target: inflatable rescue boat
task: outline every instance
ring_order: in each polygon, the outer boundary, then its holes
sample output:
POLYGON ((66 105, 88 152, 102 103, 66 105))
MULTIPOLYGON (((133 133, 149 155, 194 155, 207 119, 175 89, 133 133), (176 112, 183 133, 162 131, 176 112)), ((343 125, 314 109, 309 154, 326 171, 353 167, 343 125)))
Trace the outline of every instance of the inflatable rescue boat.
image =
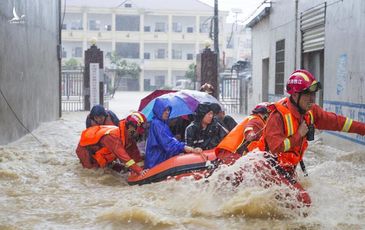
POLYGON ((207 176, 213 170, 215 163, 217 159, 215 154, 214 149, 210 150, 206 150, 199 154, 191 153, 180 155, 175 156, 161 163, 150 169, 143 175, 131 174, 127 180, 129 185, 140 185, 162 181, 168 179, 173 179, 177 180, 183 177, 189 176, 193 176, 197 180, 207 176))

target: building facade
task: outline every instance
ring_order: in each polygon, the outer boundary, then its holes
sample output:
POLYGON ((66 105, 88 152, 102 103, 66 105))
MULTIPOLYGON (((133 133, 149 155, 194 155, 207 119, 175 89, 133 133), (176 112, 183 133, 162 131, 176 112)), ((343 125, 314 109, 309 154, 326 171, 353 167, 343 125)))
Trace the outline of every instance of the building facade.
MULTIPOLYGON (((83 64, 84 52, 90 45, 90 39, 97 38, 96 44, 104 53, 105 58, 104 63, 105 68, 113 68, 107 56, 114 51, 125 60, 137 63, 142 70, 139 82, 140 90, 149 90, 164 87, 174 87, 177 81, 184 78, 185 73, 188 69, 190 64, 195 63, 196 56, 205 46, 209 37, 213 12, 213 8, 196 0, 188 0, 184 1, 176 0, 165 1, 161 0, 132 0, 122 1, 118 0, 98 1, 68 0, 65 7, 66 11, 63 22, 62 41, 62 56, 64 61, 74 58, 83 64)), ((220 12, 219 19, 221 32, 228 12, 220 12)), ((224 35, 220 34, 220 49, 223 48, 224 35)))
MULTIPOLYGON (((365 24, 362 20, 365 16, 365 2, 356 0, 341 1, 333 0, 322 1, 314 0, 300 0, 296 1, 286 0, 281 0, 271 4, 263 5, 248 24, 252 29, 252 37, 253 75, 251 101, 250 108, 262 101, 273 101, 285 95, 285 83, 291 72, 299 68, 306 68, 315 75, 318 80, 322 82, 323 88, 317 96, 317 102, 327 110, 335 112, 365 123, 365 66, 361 64, 365 59, 361 52, 365 45, 365 24)), ((365 137, 349 134, 334 132, 323 132, 324 140, 340 148, 353 149, 363 148, 365 144, 365 137)))

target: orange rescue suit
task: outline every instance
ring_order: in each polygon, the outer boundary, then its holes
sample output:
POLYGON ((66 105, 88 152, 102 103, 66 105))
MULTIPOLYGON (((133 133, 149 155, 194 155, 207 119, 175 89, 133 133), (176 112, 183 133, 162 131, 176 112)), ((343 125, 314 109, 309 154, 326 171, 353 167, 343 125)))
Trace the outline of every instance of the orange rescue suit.
POLYGON ((336 114, 331 112, 324 111, 320 106, 314 104, 309 111, 307 111, 305 115, 301 115, 295 105, 290 102, 289 98, 285 98, 275 103, 276 110, 272 112, 267 122, 261 141, 266 147, 277 158, 277 162, 284 170, 292 172, 303 157, 305 151, 308 145, 306 136, 302 137, 300 135, 297 131, 302 120, 304 119, 308 125, 313 124, 316 129, 317 129, 357 133, 365 136, 365 124, 353 120, 336 114))
POLYGON ((245 139, 245 135, 252 131, 256 133, 260 133, 265 125, 265 121, 258 115, 254 114, 247 117, 232 130, 218 145, 215 149, 216 156, 220 159, 227 164, 231 164, 241 156, 236 151, 243 145, 247 145, 248 151, 252 151, 254 148, 258 147, 257 141, 252 141, 248 144, 245 139), (254 127, 248 124, 253 124, 254 127))
MULTIPOLYGON (((105 167, 109 163, 115 160, 117 157, 123 161, 126 165, 128 167, 142 160, 135 142, 131 140, 127 141, 126 140, 125 120, 121 120, 119 124, 119 128, 116 126, 103 125, 99 126, 93 126, 86 129, 82 132, 80 141, 79 146, 83 147, 87 148, 91 148, 96 151, 92 156, 97 163, 99 167, 105 167), (113 141, 111 138, 107 138, 108 135, 118 139, 122 142, 120 147, 117 142, 114 149, 110 151, 106 147, 92 148, 100 142, 103 137, 105 137, 109 143, 113 141)), ((78 153, 79 147, 77 151, 78 153)))

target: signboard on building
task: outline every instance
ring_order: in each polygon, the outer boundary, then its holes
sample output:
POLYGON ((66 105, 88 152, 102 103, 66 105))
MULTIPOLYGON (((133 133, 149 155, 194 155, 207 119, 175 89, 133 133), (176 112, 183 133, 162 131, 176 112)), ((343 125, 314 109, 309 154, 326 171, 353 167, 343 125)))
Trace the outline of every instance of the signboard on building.
POLYGON ((100 75, 99 68, 99 63, 90 63, 90 105, 91 107, 97 104, 100 104, 99 95, 99 80, 100 78, 99 73, 100 75))
MULTIPOLYGON (((323 108, 327 111, 333 112, 337 114, 342 115, 357 121, 364 122, 365 122, 365 105, 363 104, 359 104, 346 102, 330 101, 324 101, 324 105, 323 108)), ((363 136, 356 134, 350 134, 343 132, 338 132, 326 131, 331 134, 360 144, 365 145, 365 136, 363 136)))

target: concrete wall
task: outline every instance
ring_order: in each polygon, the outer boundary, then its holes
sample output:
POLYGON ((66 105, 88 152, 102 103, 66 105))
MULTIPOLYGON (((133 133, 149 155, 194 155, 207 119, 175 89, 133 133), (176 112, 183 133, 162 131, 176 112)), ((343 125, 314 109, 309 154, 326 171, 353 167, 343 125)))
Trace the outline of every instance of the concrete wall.
POLYGON ((270 17, 270 50, 271 56, 270 60, 269 81, 269 94, 274 94, 275 90, 275 66, 276 42, 280 40, 285 39, 285 63, 284 84, 287 78, 294 70, 295 44, 295 13, 295 1, 291 0, 282 0, 280 1, 275 1, 271 10, 270 17))
MULTIPOLYGON (((269 58, 270 56, 270 31, 269 16, 267 16, 255 26, 252 30, 252 85, 253 93, 249 95, 248 106, 249 111, 258 103, 262 101, 262 83, 263 85, 262 77, 263 73, 262 72, 262 59, 269 58)), ((270 63, 273 60, 269 59, 270 63)))
POLYGON ((0 88, 1 92, 0 99, 0 144, 6 144, 19 138, 27 133, 26 129, 20 124, 22 123, 28 130, 33 130, 42 122, 55 120, 60 116, 59 73, 59 61, 57 53, 57 46, 59 43, 59 0, 2 0, 0 3, 0 88), (19 16, 24 15, 24 20, 17 23, 12 23, 8 22, 13 18, 13 7, 15 7, 16 12, 19 16))
MULTIPOLYGON (((324 109, 335 112, 359 121, 365 122, 365 60, 364 52, 365 44, 365 1, 351 0, 340 2, 332 0, 327 2, 325 37, 325 56, 324 83, 325 87, 324 96, 324 109)), ((338 139, 351 141, 347 144, 339 144, 336 141, 335 145, 347 149, 364 149, 365 143, 365 137, 360 135, 330 132, 326 132, 326 140, 333 142, 338 139), (354 142, 360 144, 355 146, 354 142)))

